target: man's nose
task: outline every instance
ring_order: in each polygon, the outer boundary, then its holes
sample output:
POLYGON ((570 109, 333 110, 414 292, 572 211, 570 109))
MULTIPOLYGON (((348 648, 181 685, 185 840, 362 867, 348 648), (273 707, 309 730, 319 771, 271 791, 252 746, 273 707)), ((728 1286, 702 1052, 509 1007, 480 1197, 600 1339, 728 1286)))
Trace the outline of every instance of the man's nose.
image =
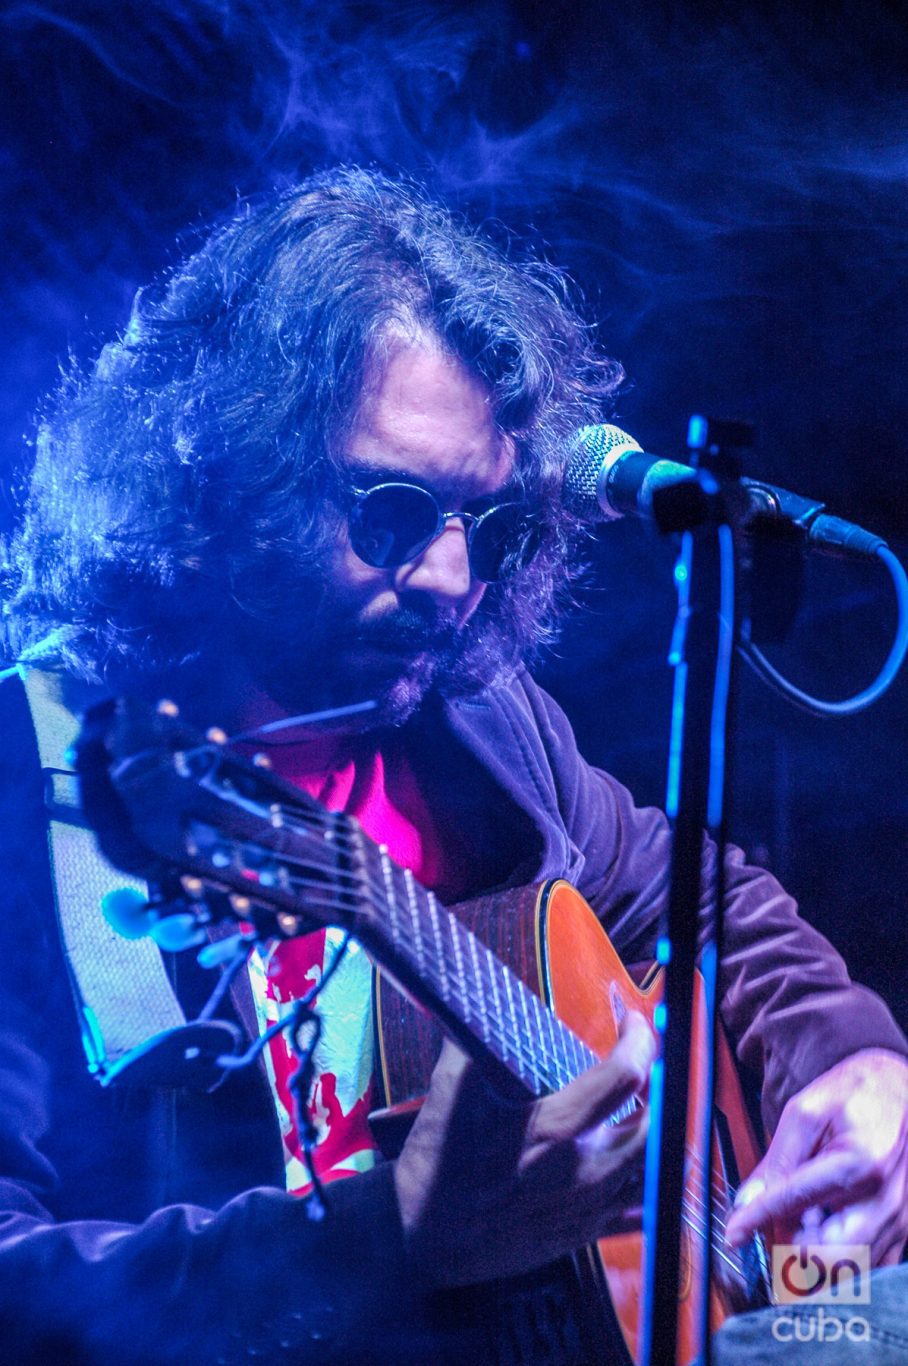
POLYGON ((441 533, 413 560, 402 566, 398 572, 398 586, 403 589, 428 593, 440 603, 460 602, 469 592, 473 582, 469 561, 465 525, 460 517, 449 518, 441 533))

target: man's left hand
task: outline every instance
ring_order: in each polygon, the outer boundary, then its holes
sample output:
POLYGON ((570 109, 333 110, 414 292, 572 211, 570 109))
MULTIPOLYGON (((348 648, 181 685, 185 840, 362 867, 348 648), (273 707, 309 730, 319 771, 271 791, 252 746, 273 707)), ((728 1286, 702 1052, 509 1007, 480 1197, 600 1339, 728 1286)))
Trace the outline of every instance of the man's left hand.
POLYGON ((883 1049, 865 1049, 841 1061, 797 1093, 787 1102, 767 1153, 740 1190, 737 1207, 727 1222, 726 1237, 731 1246, 741 1246, 758 1228, 767 1232, 773 1242, 791 1243, 803 1237, 814 1243, 869 1244, 873 1266, 898 1263, 908 1235, 908 1060, 883 1049))

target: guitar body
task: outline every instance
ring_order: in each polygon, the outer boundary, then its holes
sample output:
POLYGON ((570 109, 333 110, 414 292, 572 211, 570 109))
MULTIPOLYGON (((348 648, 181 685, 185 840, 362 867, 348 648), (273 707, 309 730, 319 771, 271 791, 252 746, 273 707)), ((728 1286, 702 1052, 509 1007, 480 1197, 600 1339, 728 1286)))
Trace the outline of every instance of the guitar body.
MULTIPOLYGON (((640 1011, 651 1023, 661 996, 661 973, 651 974, 638 986, 625 968, 591 908, 567 882, 556 881, 452 908, 459 918, 509 966, 598 1057, 606 1056, 616 1043, 622 1018, 631 1008, 640 1011)), ((388 1153, 398 1152, 424 1093, 443 1037, 433 1018, 379 973, 374 993, 380 1081, 385 1108, 372 1117, 377 1140, 388 1153)), ((584 1336, 616 1338, 630 1361, 639 1361, 644 1252, 642 1231, 606 1237, 574 1258, 590 1316, 584 1336)), ((751 1171, 759 1155, 727 1043, 722 1035, 717 1060, 717 1090, 711 1170, 714 1191, 725 1192, 751 1171)), ((698 1288, 703 1278, 701 1242, 690 1230, 683 1237, 677 1366, 687 1366, 698 1357, 698 1288)), ((708 1098, 701 1060, 705 1056, 703 984, 698 977, 688 1104, 687 1141, 694 1152, 708 1098)), ((714 1253, 709 1295, 712 1331, 730 1314, 752 1305, 742 1293, 741 1275, 722 1276, 722 1258, 714 1253)), ((699 1207, 702 1186, 695 1162, 689 1162, 685 1185, 685 1212, 693 1216, 699 1207)), ((721 1200, 715 1213, 723 1219, 721 1200)))

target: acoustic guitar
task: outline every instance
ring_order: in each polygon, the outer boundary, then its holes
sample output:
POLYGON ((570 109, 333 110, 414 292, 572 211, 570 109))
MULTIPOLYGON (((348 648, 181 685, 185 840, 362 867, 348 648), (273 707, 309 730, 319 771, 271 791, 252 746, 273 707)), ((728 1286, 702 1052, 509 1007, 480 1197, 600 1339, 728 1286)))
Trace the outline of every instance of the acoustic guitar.
MULTIPOLYGON (((535 1098, 561 1088, 613 1049, 625 1012, 639 1009, 651 1022, 660 997, 660 973, 649 974, 638 984, 625 969, 592 910, 569 884, 561 880, 448 908, 365 835, 355 818, 331 812, 270 772, 262 755, 250 760, 232 751, 219 730, 202 735, 185 726, 172 704, 147 705, 122 698, 91 709, 75 750, 84 807, 106 856, 119 867, 169 891, 161 913, 190 907, 201 925, 228 917, 253 923, 262 935, 289 938, 327 924, 348 928, 382 969, 374 996, 384 1108, 372 1118, 385 1152, 398 1150, 426 1088, 444 1030, 481 1063, 493 1084, 509 1097, 535 1098)), ((704 1281, 703 1185, 710 1180, 714 1203, 708 1295, 712 1331, 730 1314, 766 1303, 769 1297, 766 1252, 758 1237, 738 1253, 727 1248, 721 1235, 736 1183, 756 1164, 758 1151, 727 1043, 720 1039, 710 1158, 706 1169, 696 1153, 707 1098, 697 1059, 703 1056, 703 984, 697 983, 687 1128, 689 1156, 685 1178, 677 1366, 686 1366, 698 1356, 697 1294, 704 1281)), ((643 1234, 638 1230, 605 1237, 572 1258, 589 1316, 583 1335, 602 1333, 602 1361, 639 1360, 643 1265, 643 1234)), ((645 1101, 635 1096, 606 1121, 616 1123, 645 1101)))

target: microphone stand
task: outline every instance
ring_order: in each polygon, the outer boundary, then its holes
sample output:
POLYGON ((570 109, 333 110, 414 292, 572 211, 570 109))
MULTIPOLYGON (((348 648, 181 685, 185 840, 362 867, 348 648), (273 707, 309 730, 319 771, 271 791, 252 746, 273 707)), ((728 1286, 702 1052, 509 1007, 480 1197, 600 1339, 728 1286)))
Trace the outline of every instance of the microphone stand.
POLYGON ((689 486, 678 501, 669 489, 654 496, 653 515, 662 532, 682 532, 682 547, 674 571, 679 603, 668 662, 675 668, 666 806, 673 828, 670 889, 666 916, 656 955, 664 968, 663 1009, 657 1009, 656 1023, 662 1038, 661 1054, 652 1074, 644 1201, 645 1289, 641 1327, 641 1366, 666 1366, 677 1361, 678 1311, 695 972, 698 949, 705 986, 707 1052, 703 1106, 696 1123, 701 1139, 694 1159, 702 1162, 702 1204, 690 1234, 694 1263, 702 1245, 702 1300, 698 1306, 699 1366, 709 1366, 709 1290, 712 1225, 710 1164, 717 998, 716 979, 722 940, 724 821, 727 734, 737 620, 735 524, 739 465, 733 449, 750 443, 749 427, 692 417, 688 439, 703 496, 692 509, 689 486), (705 858, 704 829, 715 844, 715 859, 705 858))

